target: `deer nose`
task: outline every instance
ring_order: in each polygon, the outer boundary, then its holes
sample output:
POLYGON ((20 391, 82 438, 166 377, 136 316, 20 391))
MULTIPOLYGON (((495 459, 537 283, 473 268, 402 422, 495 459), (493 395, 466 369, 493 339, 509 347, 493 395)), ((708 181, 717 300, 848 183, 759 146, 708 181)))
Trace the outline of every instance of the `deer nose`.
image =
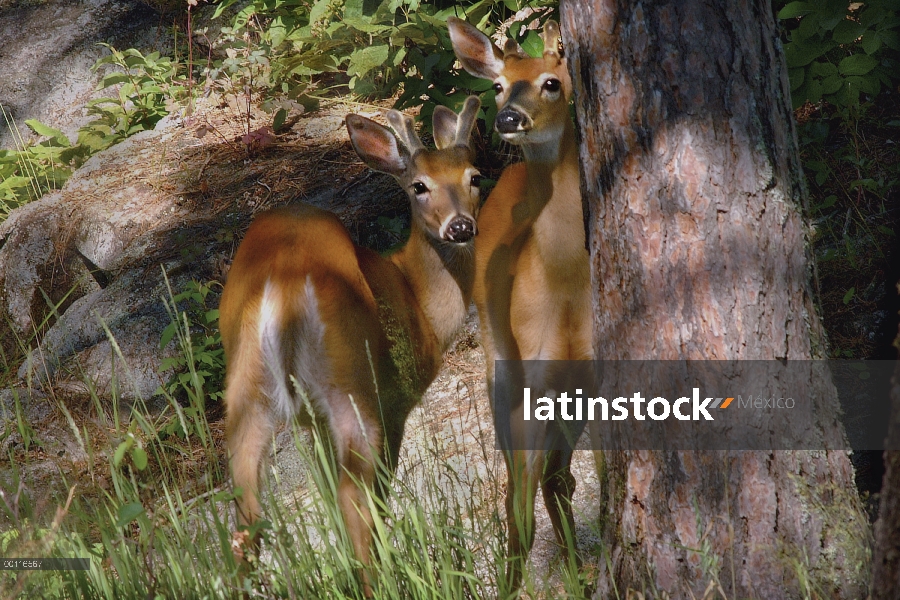
POLYGON ((447 226, 444 236, 447 241, 458 243, 465 243, 471 240, 474 236, 476 232, 476 227, 474 222, 468 217, 456 217, 447 226))
POLYGON ((495 121, 495 129, 500 133, 513 133, 527 129, 526 125, 527 121, 526 116, 514 109, 507 107, 498 112, 495 121))

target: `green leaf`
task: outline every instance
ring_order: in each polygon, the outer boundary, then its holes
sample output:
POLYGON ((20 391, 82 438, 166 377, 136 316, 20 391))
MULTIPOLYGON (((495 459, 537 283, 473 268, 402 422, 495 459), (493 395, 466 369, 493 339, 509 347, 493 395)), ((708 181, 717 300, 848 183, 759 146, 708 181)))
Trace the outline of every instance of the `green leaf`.
MULTIPOLYGON (((870 27, 882 23, 888 15, 888 13, 882 6, 870 6, 861 13, 859 18, 861 24, 865 27, 870 27)), ((877 4, 872 2, 866 2, 866 4, 877 4)))
POLYGON ((828 171, 818 171, 815 176, 815 180, 816 184, 820 186, 823 185, 828 178, 828 171))
POLYGON ((160 342, 160 349, 162 350, 167 346, 174 336, 176 332, 176 323, 173 322, 167 325, 164 329, 161 335, 160 342))
POLYGON ((268 29, 267 33, 272 46, 275 47, 279 46, 284 40, 287 34, 287 29, 284 24, 283 19, 279 17, 272 21, 268 29))
POLYGON ((143 507, 140 502, 135 502, 127 504, 121 506, 118 511, 118 516, 116 524, 116 527, 123 527, 133 521, 144 512, 143 507))
POLYGON ((864 75, 872 70, 878 63, 876 59, 870 56, 863 54, 855 54, 842 59, 838 66, 840 73, 844 75, 864 75))
POLYGON ((855 293, 855 287, 851 287, 844 295, 842 300, 843 304, 848 305, 852 299, 855 293))
POLYGON ((391 31, 392 27, 385 25, 374 24, 365 17, 349 17, 345 16, 342 22, 345 25, 363 33, 376 34, 385 34, 391 31))
POLYGON ((826 95, 835 93, 842 85, 844 81, 839 75, 832 75, 822 80, 822 94, 826 95))
POLYGON ((148 461, 148 457, 146 451, 139 447, 135 447, 132 452, 132 458, 134 465, 139 471, 143 471, 147 467, 148 461))
POLYGON ((283 125, 285 121, 288 114, 286 110, 282 108, 277 111, 273 119, 273 131, 279 132, 283 125))
POLYGON ((351 54, 347 74, 351 76, 362 76, 374 69, 385 64, 389 55, 389 46, 385 44, 370 46, 355 51, 351 54))
POLYGON ((327 15, 331 4, 330 0, 316 0, 309 12, 309 23, 312 24, 318 22, 326 15, 327 15))
POLYGON ((785 54, 788 67, 794 68, 804 66, 823 55, 835 46, 834 42, 830 41, 806 41, 802 42, 793 42, 785 46, 785 54))
POLYGON ((876 32, 868 31, 863 36, 861 43, 863 50, 870 55, 878 51, 882 45, 882 41, 880 35, 876 32))
POLYGON ((50 127, 35 119, 29 119, 24 122, 32 131, 41 136, 50 137, 60 142, 65 142, 64 145, 68 147, 69 143, 68 140, 64 133, 59 130, 50 127))
POLYGON ((543 41, 538 33, 534 30, 530 30, 521 44, 522 48, 529 56, 536 57, 540 57, 543 52, 543 41))
POLYGON ((363 0, 345 0, 343 4, 344 8, 342 16, 342 20, 346 20, 348 18, 361 18, 363 15, 363 0))
POLYGON ((833 40, 840 44, 849 44, 854 42, 866 31, 866 27, 852 20, 842 19, 835 27, 832 36, 833 40))
POLYGON ((297 97, 295 101, 302 105, 307 113, 318 110, 320 102, 319 98, 309 95, 304 94, 297 97))
POLYGON ((811 74, 822 78, 837 74, 838 70, 837 66, 830 62, 817 62, 819 61, 811 63, 810 68, 811 74))
POLYGON ((894 50, 900 51, 900 31, 896 30, 883 30, 878 32, 880 40, 887 46, 894 50))
POLYGON ((790 92, 795 93, 797 89, 801 87, 804 82, 805 78, 805 68, 797 68, 795 69, 789 69, 790 92))
POLYGON ((102 90, 113 86, 131 81, 131 76, 125 73, 112 73, 103 77, 103 78, 98 84, 94 91, 102 90))
POLYGON ((833 248, 828 248, 819 258, 820 263, 822 263, 833 260, 837 257, 837 251, 833 248))
POLYGON ((818 102, 821 98, 823 89, 821 80, 810 79, 806 87, 806 99, 812 103, 818 102))
POLYGON ((813 6, 808 2, 795 1, 788 4, 777 13, 777 18, 781 20, 789 19, 805 15, 813 11, 813 6))
POLYGON ((7 189, 11 190, 24 187, 30 184, 32 180, 28 177, 16 176, 4 178, 0 185, 0 190, 7 189))
POLYGON ((840 22, 846 19, 847 15, 847 7, 846 0, 830 0, 826 5, 820 16, 821 20, 821 32, 832 31, 840 22))
POLYGON ((828 167, 824 161, 814 160, 807 160, 804 165, 806 168, 811 169, 817 172, 828 172, 828 167))
POLYGON ((880 90, 880 82, 877 78, 870 75, 865 77, 856 76, 848 77, 846 81, 851 86, 861 91, 871 95, 877 95, 880 90))
POLYGON ((124 458, 126 452, 130 449, 134 442, 133 438, 129 436, 122 442, 118 446, 114 454, 113 463, 114 467, 118 468, 124 458))
POLYGON ((798 27, 792 33, 792 39, 801 40, 810 40, 814 38, 817 40, 821 38, 821 31, 831 29, 824 26, 821 21, 821 15, 817 12, 806 16, 801 19, 798 27))
POLYGON ((217 18, 230 6, 239 0, 220 0, 213 15, 213 19, 217 18))
POLYGON ((890 236, 894 236, 895 234, 894 230, 884 225, 879 225, 877 228, 879 232, 890 236))

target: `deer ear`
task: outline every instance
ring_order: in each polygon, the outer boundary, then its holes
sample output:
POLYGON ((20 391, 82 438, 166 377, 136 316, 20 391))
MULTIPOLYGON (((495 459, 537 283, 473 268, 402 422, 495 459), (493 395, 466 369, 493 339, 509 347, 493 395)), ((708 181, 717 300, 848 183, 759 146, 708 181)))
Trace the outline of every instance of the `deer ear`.
POLYGON ((441 150, 445 148, 453 146, 456 142, 457 130, 457 114, 447 107, 439 105, 435 107, 433 115, 433 135, 437 149, 441 150))
POLYGON ((477 119, 478 112, 481 106, 480 98, 474 95, 470 95, 466 99, 457 119, 456 146, 468 147, 473 156, 473 160, 475 150, 471 135, 477 119))
POLYGON ((489 38, 472 25, 458 18, 450 16, 447 22, 453 49, 464 69, 472 75, 481 78, 492 80, 496 79, 503 70, 504 65, 502 52, 497 48, 489 38))
POLYGON ((564 58, 559 49, 560 35, 560 29, 558 23, 553 20, 548 20, 545 25, 541 35, 544 45, 543 56, 549 55, 558 59, 564 58))
POLYGON ((401 176, 407 169, 407 158, 400 153, 396 138, 390 130, 367 118, 351 114, 346 117, 345 121, 353 148, 361 159, 372 169, 395 176, 401 176))

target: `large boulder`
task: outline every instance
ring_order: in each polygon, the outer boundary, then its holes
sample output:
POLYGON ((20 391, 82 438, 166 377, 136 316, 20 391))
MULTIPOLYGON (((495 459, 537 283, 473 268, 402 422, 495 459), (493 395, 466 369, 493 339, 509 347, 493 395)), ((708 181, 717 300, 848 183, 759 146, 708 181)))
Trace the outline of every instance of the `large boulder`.
POLYGON ((18 133, 7 130, 5 119, 0 118, 0 148, 11 148, 17 145, 19 136, 32 137, 22 123, 27 119, 37 119, 64 132, 73 140, 79 127, 90 120, 85 107, 92 98, 109 95, 108 90, 100 93, 95 88, 107 69, 92 72, 91 67, 100 57, 110 52, 98 43, 106 43, 121 49, 133 47, 146 51, 151 49, 160 51, 164 55, 171 55, 172 36, 157 12, 145 3, 123 0, 42 0, 38 2, 21 0, 0 0, 0 102, 11 119, 18 124, 18 133))

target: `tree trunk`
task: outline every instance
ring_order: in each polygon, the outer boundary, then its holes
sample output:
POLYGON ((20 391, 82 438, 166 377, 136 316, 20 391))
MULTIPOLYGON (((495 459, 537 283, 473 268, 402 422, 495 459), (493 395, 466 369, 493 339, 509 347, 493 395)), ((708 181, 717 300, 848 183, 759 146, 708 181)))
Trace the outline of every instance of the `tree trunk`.
MULTIPOLYGON (((591 246, 595 352, 598 359, 797 360, 825 357, 825 339, 809 290, 810 262, 801 208, 805 193, 789 99, 787 75, 769 0, 679 1, 563 0, 561 8, 564 42, 575 89, 582 176, 591 246)), ((598 580, 598 597, 610 597, 628 588, 665 591, 673 598, 703 597, 706 588, 718 586, 727 598, 861 598, 866 596, 872 537, 855 488, 832 384, 816 383, 815 428, 823 451, 740 451, 698 452, 634 450, 608 453, 608 508, 604 530, 609 572, 598 580)))
MULTIPOLYGON (((872 600, 893 600, 900 597, 900 365, 897 366, 892 383, 892 409, 884 457, 885 471, 881 493, 880 514, 875 526, 875 551, 872 584, 872 600)), ((900 332, 895 343, 900 349, 900 332)))

